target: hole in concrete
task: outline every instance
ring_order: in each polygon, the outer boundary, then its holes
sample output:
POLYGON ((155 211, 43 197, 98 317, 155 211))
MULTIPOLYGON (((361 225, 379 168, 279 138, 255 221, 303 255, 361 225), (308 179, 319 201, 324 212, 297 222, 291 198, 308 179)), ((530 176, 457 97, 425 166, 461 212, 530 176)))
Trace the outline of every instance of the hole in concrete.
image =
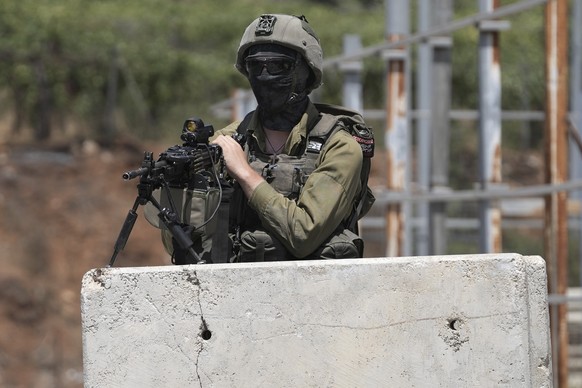
POLYGON ((210 330, 206 329, 204 330, 202 330, 201 334, 200 334, 203 340, 209 340, 211 338, 212 334, 210 330))
POLYGON ((460 320, 458 319, 449 319, 448 324, 449 322, 449 328, 456 331, 457 330, 459 329, 460 324, 460 320))

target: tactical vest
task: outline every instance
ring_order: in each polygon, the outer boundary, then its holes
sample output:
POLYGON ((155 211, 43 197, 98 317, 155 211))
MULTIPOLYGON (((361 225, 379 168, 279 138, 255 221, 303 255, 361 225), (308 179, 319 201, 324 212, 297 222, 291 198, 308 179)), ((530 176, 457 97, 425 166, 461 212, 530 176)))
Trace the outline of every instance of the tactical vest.
MULTIPOLYGON (((249 113, 238 127, 237 132, 246 137, 246 149, 251 167, 265 179, 276 191, 293 200, 297 199, 307 179, 314 170, 321 151, 326 141, 339 130, 347 130, 361 146, 364 154, 364 161, 361 178, 362 194, 355 202, 350 216, 343 221, 334 235, 326 242, 329 246, 316 251, 313 258, 326 258, 361 257, 363 253, 363 242, 357 235, 357 221, 372 205, 374 198, 367 185, 370 163, 374 148, 373 134, 370 128, 365 125, 362 118, 356 113, 341 107, 319 104, 315 104, 321 114, 314 128, 308 128, 307 141, 302 147, 300 155, 270 155, 262 152, 254 136, 247 131, 253 112, 249 113)), ((247 203, 241 190, 235 190, 230 209, 230 233, 233 250, 238 259, 244 261, 245 251, 251 256, 247 261, 261 261, 267 255, 279 259, 292 259, 282 244, 261 230, 261 222, 257 214, 247 203)), ((215 243, 212 249, 219 249, 215 243)))

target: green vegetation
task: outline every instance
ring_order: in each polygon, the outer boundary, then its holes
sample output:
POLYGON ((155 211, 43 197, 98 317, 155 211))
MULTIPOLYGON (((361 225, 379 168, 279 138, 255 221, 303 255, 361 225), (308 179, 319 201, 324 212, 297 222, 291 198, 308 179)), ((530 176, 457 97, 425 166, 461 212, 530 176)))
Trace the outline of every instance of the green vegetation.
POLYGON ((130 131, 135 135, 151 137, 175 130, 186 116, 195 114, 213 122, 209 106, 229 97, 235 87, 246 87, 246 82, 233 67, 237 47, 244 28, 262 12, 280 12, 307 15, 310 22, 316 26, 327 54, 339 54, 343 33, 360 33, 366 45, 382 38, 383 19, 371 15, 383 13, 383 1, 334 1, 291 2, 234 0, 197 2, 146 0, 109 1, 67 0, 23 0, 1 2, 0 9, 0 88, 3 103, 0 115, 10 118, 10 131, 14 133, 33 127, 35 139, 45 140, 72 121, 75 125, 75 133, 94 138, 112 123, 105 121, 107 109, 114 108, 117 130, 130 131), (371 23, 361 23, 364 17, 371 23))
MULTIPOLYGON (((384 0, 321 0, 317 1, 231 0, 216 1, 104 0, 21 0, 0 2, 0 96, 4 133, 18 134, 43 140, 64 132, 78 136, 95 138, 111 134, 113 129, 142 137, 158 137, 175 131, 185 117, 195 114, 218 126, 225 123, 213 116, 209 107, 229 97, 236 87, 247 87, 246 80, 235 71, 233 63, 240 36, 250 21, 263 12, 279 12, 306 15, 319 33, 326 57, 341 54, 343 34, 360 34, 364 46, 384 42, 384 0)), ((541 71, 541 7, 517 16, 514 28, 503 34, 504 104, 509 108, 539 108, 541 71)), ((366 107, 382 108, 384 99, 383 86, 384 64, 377 58, 367 59, 364 76, 366 107)), ((455 33, 453 69, 476 69, 476 29, 467 28, 455 33)), ((453 71, 453 107, 472 109, 476 102, 475 71, 453 71)), ((340 103, 341 75, 332 68, 326 71, 322 99, 340 103)), ((474 0, 455 1, 456 18, 476 12, 474 0)), ((411 25, 415 25, 415 2, 411 1, 411 25)))

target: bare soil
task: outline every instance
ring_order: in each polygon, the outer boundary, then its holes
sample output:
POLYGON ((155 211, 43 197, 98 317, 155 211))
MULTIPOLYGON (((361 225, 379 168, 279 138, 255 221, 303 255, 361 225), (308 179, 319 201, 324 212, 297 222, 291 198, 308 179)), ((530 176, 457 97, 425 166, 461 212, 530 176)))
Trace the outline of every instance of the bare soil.
MULTIPOLYGON (((120 177, 124 171, 139 167, 144 150, 162 151, 130 143, 118 144, 105 151, 89 141, 82 144, 38 147, 14 146, 0 148, 0 387, 82 387, 82 347, 80 297, 81 280, 85 272, 93 268, 104 267, 109 262, 118 233, 137 194, 135 181, 126 182, 120 177)), ((125 248, 118 256, 116 266, 168 265, 169 259, 160 242, 159 231, 148 224, 140 208, 138 219, 125 248)))

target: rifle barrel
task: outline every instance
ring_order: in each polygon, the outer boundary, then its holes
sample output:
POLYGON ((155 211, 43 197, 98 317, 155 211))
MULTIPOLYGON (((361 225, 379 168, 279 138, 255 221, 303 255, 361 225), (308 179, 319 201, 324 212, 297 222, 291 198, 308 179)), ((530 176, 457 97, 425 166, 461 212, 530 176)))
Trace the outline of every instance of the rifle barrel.
POLYGON ((130 180, 142 175, 146 174, 149 170, 149 168, 143 167, 141 168, 123 173, 122 177, 125 181, 130 180))

